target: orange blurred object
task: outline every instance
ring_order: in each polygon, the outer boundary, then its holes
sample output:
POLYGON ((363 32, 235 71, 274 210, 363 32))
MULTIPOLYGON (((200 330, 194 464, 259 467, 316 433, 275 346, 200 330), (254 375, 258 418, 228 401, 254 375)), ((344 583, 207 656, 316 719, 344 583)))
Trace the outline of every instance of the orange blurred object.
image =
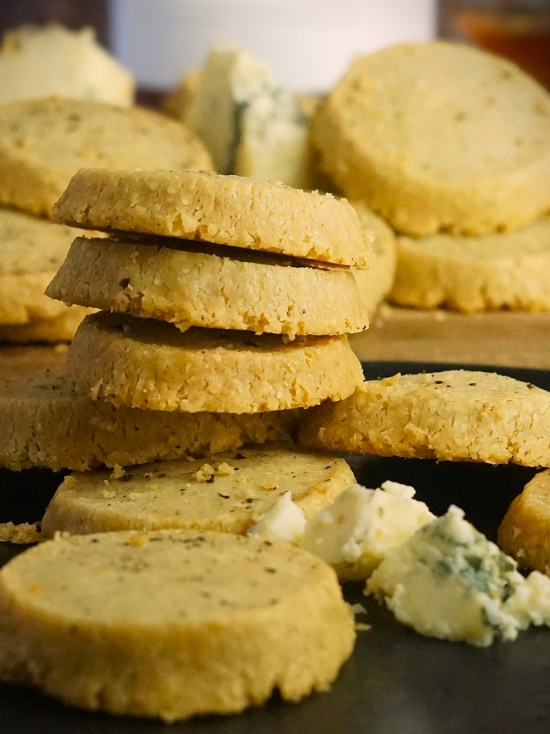
POLYGON ((541 12, 489 10, 463 8, 456 11, 453 19, 456 32, 466 39, 487 50, 512 60, 550 89, 550 10, 541 12))

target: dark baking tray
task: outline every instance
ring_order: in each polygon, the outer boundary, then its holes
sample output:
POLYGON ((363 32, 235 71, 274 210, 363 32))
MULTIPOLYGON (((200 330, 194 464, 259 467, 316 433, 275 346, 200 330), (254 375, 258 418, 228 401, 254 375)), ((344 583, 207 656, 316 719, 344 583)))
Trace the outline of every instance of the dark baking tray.
MULTIPOLYGON (((343 590, 349 602, 362 602, 368 609, 366 620, 373 629, 359 633, 355 651, 329 692, 312 696, 296 706, 273 699, 266 705, 231 717, 203 717, 168 727, 160 722, 116 717, 69 708, 36 692, 14 686, 0 685, 0 734, 153 734, 168 731, 172 734, 331 734, 335 733, 374 734, 548 734, 550 730, 550 629, 534 629, 522 634, 515 643, 498 643, 487 649, 423 638, 392 620, 392 616, 374 602, 363 597, 361 584, 346 584, 343 590)), ((509 503, 536 471, 516 466, 493 467, 485 465, 379 458, 349 457, 359 482, 374 487, 387 478, 412 484, 435 513, 443 513, 451 502, 464 508, 469 519, 492 538, 509 503)), ((16 517, 19 521, 38 519, 58 479, 43 472, 21 474, 18 486, 8 487, 9 475, 0 473, 0 521, 16 517)), ((367 379, 403 372, 432 371, 456 366, 382 362, 363 365, 367 379)), ((507 374, 550 390, 550 373, 537 370, 478 367, 507 374)), ((19 549, 0 543, 0 562, 5 562, 19 549)))

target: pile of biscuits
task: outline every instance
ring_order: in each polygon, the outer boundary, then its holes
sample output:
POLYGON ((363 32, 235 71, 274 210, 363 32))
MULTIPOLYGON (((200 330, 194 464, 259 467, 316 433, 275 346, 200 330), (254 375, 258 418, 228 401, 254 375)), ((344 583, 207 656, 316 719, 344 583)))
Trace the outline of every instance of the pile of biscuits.
POLYGON ((322 168, 351 201, 360 201, 383 217, 399 234, 396 278, 389 299, 397 304, 423 308, 443 307, 466 312, 503 309, 550 311, 550 102, 549 92, 512 63, 470 47, 440 42, 396 46, 356 60, 334 90, 317 106, 311 124, 311 136, 322 168))
POLYGON ((53 211, 56 220, 108 233, 106 237, 77 237, 47 293, 61 301, 101 310, 83 320, 69 349, 66 372, 2 386, 0 403, 11 426, 0 439, 9 469, 43 466, 84 470, 65 477, 42 522, 42 538, 55 538, 7 566, 1 581, 0 674, 6 680, 16 675, 76 705, 173 720, 198 713, 235 711, 268 698, 276 686, 288 701, 327 688, 354 647, 354 622, 332 570, 301 550, 249 534, 279 501, 291 498, 306 519, 325 507, 356 480, 347 462, 328 452, 303 449, 278 440, 295 428, 300 409, 351 396, 363 380, 362 368, 346 337, 367 328, 369 322, 350 267, 368 267, 371 235, 347 201, 251 179, 207 173, 85 169, 75 175, 53 211), (102 574, 118 578, 117 610, 106 610, 112 632, 104 636, 101 595, 84 602, 102 574), (150 654, 161 657, 150 671, 126 681, 115 668, 117 658, 127 669, 142 670, 150 654), (183 668, 173 636, 186 639, 196 652, 183 668), (42 620, 34 599, 39 597, 61 612, 42 620), (161 591, 170 601, 161 615, 146 600, 161 591), (78 558, 83 588, 62 581, 75 576, 69 558, 78 558), (28 599, 16 591, 20 573, 32 584, 28 599), (21 605, 31 608, 32 625, 20 627, 21 605), (220 660, 232 678, 231 686, 219 680, 220 660), (76 677, 68 672, 83 655, 87 661, 76 677), (63 652, 52 659, 50 643, 63 652), (82 602, 89 610, 83 619, 78 611, 82 602), (103 463, 113 469, 90 469, 103 463))
POLYGON ((85 100, 51 97, 44 99, 27 99, 4 103, 0 109, 0 341, 16 342, 69 340, 88 310, 79 306, 68 307, 45 296, 44 290, 66 255, 78 230, 51 222, 52 207, 76 171, 85 165, 133 167, 139 165, 155 168, 210 170, 212 166, 210 157, 201 142, 185 127, 155 113, 137 108, 128 109, 110 104, 85 100))
POLYGON ((46 293, 55 299, 107 310, 89 317, 82 323, 69 350, 68 365, 95 397, 131 407, 165 411, 253 413, 309 407, 326 399, 339 400, 350 395, 362 379, 362 368, 347 342, 347 334, 366 329, 369 322, 348 267, 369 267, 370 243, 352 206, 329 195, 309 193, 276 184, 214 174, 86 169, 75 175, 56 207, 56 218, 80 226, 118 232, 107 239, 78 239, 46 293))

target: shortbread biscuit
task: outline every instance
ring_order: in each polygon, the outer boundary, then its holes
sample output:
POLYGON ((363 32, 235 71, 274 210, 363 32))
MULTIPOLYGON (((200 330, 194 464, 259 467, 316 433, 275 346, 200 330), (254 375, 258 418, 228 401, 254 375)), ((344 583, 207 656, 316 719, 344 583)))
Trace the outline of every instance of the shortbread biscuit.
POLYGON ((334 571, 324 562, 291 545, 224 533, 181 531, 127 532, 59 538, 43 543, 11 560, 0 572, 0 678, 30 684, 72 705, 119 714, 177 720, 197 714, 235 712, 266 701, 276 689, 284 700, 297 701, 312 691, 326 690, 353 649, 355 635, 353 615, 344 600, 334 571))
POLYGON ((381 215, 396 229, 414 236, 427 236, 441 230, 455 234, 479 235, 499 230, 512 230, 527 226, 550 208, 550 96, 540 85, 510 62, 471 47, 439 42, 399 45, 356 60, 344 78, 317 109, 312 122, 312 140, 321 152, 322 164, 348 198, 362 201, 381 215))
POLYGON ((550 469, 536 475, 525 487, 522 493, 515 498, 509 508, 498 530, 498 542, 502 549, 516 559, 520 567, 534 569, 546 574, 550 574, 550 469))
POLYGON ((170 324, 123 315, 101 312, 87 317, 79 327, 68 353, 68 366, 88 388, 92 397, 107 400, 117 405, 165 411, 254 413, 315 405, 326 399, 339 400, 349 396, 363 380, 361 364, 351 349, 346 336, 326 337, 299 337, 287 344, 279 335, 264 334, 257 336, 247 332, 192 328, 183 334, 170 324))
POLYGON ((13 378, 0 380, 0 466, 17 471, 33 467, 49 468, 55 471, 62 469, 84 470, 103 465, 107 466, 140 464, 161 459, 173 459, 190 455, 202 455, 240 448, 245 443, 260 444, 277 439, 291 430, 296 421, 296 412, 288 411, 240 416, 230 414, 190 413, 145 411, 123 407, 116 408, 110 403, 91 399, 75 381, 59 373, 49 372, 32 378, 13 378))
POLYGON ((293 337, 297 335, 326 335, 352 333, 368 328, 368 318, 351 271, 343 268, 330 270, 308 267, 299 262, 270 254, 232 248, 194 247, 192 243, 174 239, 158 238, 154 243, 142 244, 128 240, 102 240, 77 238, 67 258, 47 290, 48 295, 61 301, 170 322, 183 331, 193 326, 283 334, 293 337))
POLYGON ((70 341, 73 337, 79 325, 86 315, 93 310, 79 306, 71 306, 58 315, 52 318, 36 318, 25 324, 11 325, 0 325, 0 341, 15 344, 24 344, 36 342, 45 342, 54 343, 70 341))
POLYGON ((212 165, 209 155, 203 145, 193 133, 181 124, 150 111, 136 107, 126 109, 113 105, 85 100, 50 97, 42 100, 30 99, 0 105, 0 204, 11 206, 35 214, 50 215, 53 206, 75 173, 85 166, 133 169, 137 167, 148 169, 192 170, 211 169, 212 165))
POLYGON ((0 209, 0 324, 24 325, 38 318, 49 319, 59 316, 68 310, 65 306, 45 296, 44 290, 64 259, 74 238, 83 232, 71 227, 56 224, 7 209, 0 209))
POLYGON ((389 226, 379 217, 362 205, 354 204, 364 230, 373 233, 374 237, 373 247, 375 259, 369 270, 353 270, 361 299, 369 315, 373 313, 391 289, 393 284, 396 270, 397 248, 395 235, 389 226))
POLYGON ((395 376, 377 381, 367 381, 348 399, 338 404, 327 403, 306 413, 299 429, 299 441, 302 445, 354 452, 411 458, 431 458, 440 460, 485 462, 497 464, 514 463, 529 466, 548 466, 550 462, 550 393, 535 386, 499 374, 460 370, 395 376))
POLYGON ((155 530, 167 528, 219 531, 244 534, 287 492, 291 492, 293 501, 308 518, 327 506, 343 491, 355 482, 354 474, 344 459, 337 458, 327 452, 310 452, 280 443, 218 454, 207 462, 203 459, 174 461, 149 464, 110 474, 108 470, 76 473, 66 477, 51 501, 42 522, 42 531, 45 537, 53 536, 56 531, 68 531, 72 535, 121 530, 155 530))
POLYGON ((338 200, 331 195, 294 189, 276 182, 260 181, 238 176, 226 176, 205 172, 141 171, 108 171, 95 168, 84 170, 75 175, 55 208, 55 220, 87 228, 129 231, 195 240, 217 244, 278 253, 360 268, 368 267, 371 260, 370 242, 362 230, 357 214, 346 200, 338 200))
POLYGON ((511 310, 550 311, 550 217, 544 217, 526 229, 511 233, 489 235, 482 237, 470 238, 441 235, 416 240, 403 237, 398 239, 398 261, 395 281, 390 297, 397 304, 422 308, 443 307, 468 313, 479 311, 503 309, 511 310))

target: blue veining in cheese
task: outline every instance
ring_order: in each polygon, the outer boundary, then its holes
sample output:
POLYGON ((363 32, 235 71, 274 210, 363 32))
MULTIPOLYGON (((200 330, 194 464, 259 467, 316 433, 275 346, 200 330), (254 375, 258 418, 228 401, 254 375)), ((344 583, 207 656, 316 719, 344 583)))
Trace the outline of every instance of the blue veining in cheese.
POLYGON ((463 511, 452 506, 447 514, 422 527, 407 541, 388 555, 371 577, 367 584, 367 592, 382 598, 398 620, 412 627, 422 634, 443 639, 462 640, 478 646, 489 646, 497 636, 505 640, 515 640, 519 631, 531 624, 550 624, 550 579, 540 574, 532 574, 527 580, 518 572, 516 563, 465 520, 463 511))
POLYGON ((203 141, 211 153, 217 172, 252 177, 263 180, 277 180, 297 188, 307 186, 308 132, 308 120, 296 96, 279 84, 267 66, 237 45, 220 42, 213 47, 204 68, 200 72, 196 90, 185 113, 185 121, 203 141))

